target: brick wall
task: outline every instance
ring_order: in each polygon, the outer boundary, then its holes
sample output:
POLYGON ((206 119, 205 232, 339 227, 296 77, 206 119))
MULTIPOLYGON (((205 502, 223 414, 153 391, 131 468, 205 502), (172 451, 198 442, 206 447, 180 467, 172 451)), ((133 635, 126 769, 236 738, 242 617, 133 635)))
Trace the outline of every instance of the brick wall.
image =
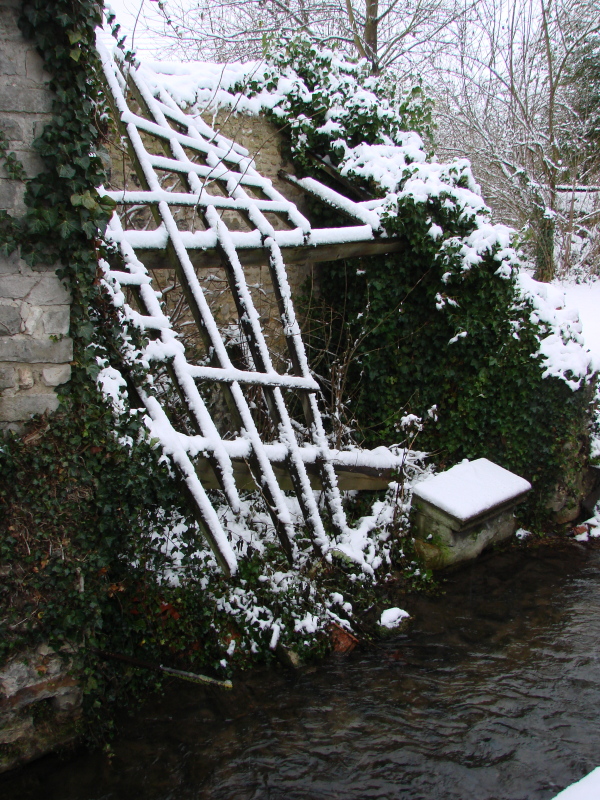
MULTIPOLYGON (((0 429, 16 428, 31 415, 56 409, 58 403, 55 388, 69 379, 72 344, 69 334, 70 297, 68 289, 56 276, 56 267, 38 266, 32 269, 20 258, 17 252, 8 257, 0 256, 0 429)), ((9 141, 9 147, 24 165, 29 177, 35 176, 44 166, 31 146, 50 119, 52 95, 47 86, 48 77, 42 67, 41 59, 32 45, 23 38, 17 24, 21 4, 19 0, 0 0, 0 127, 9 141)), ((17 217, 24 214, 24 183, 10 180, 0 165, 0 208, 17 217)))

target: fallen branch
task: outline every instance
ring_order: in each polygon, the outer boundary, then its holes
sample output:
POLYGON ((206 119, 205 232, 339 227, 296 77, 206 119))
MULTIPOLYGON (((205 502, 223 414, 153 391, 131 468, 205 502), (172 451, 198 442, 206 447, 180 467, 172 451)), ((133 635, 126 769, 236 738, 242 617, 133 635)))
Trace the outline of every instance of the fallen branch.
POLYGON ((223 681, 205 676, 160 665, 152 664, 130 656, 101 650, 94 648, 89 648, 94 652, 101 657, 105 658, 118 660, 140 668, 163 672, 183 680, 207 685, 211 685, 230 690, 233 686, 230 680, 223 681))

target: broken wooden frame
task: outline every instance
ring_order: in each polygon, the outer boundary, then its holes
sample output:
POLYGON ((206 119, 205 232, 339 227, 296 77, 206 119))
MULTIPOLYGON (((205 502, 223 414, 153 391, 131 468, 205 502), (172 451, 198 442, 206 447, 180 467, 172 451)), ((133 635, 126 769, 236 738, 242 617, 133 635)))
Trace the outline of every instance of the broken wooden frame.
POLYGON ((292 560, 295 531, 283 491, 293 489, 315 548, 323 555, 351 535, 341 501, 340 489, 384 489, 404 460, 401 453, 362 450, 334 451, 328 445, 317 400, 318 385, 311 375, 290 292, 285 263, 324 261, 399 250, 398 242, 386 238, 374 209, 384 201, 355 202, 312 179, 286 178, 351 220, 350 227, 315 229, 296 207, 258 173, 248 152, 209 127, 201 118, 185 114, 164 88, 153 93, 136 67, 116 61, 99 45, 110 101, 140 188, 107 192, 122 211, 132 207, 149 209, 156 226, 155 230, 124 230, 119 214, 113 215, 107 235, 119 248, 126 269, 105 265, 106 278, 115 296, 128 291, 134 296, 137 310, 125 303, 125 312, 149 336, 145 356, 162 370, 156 387, 168 380, 176 391, 185 414, 187 428, 182 433, 161 403, 159 393, 138 385, 136 389, 153 431, 177 468, 197 519, 225 573, 236 570, 236 557, 206 490, 220 488, 234 513, 241 512, 240 491, 255 487, 262 493, 283 549, 292 560), (245 365, 234 365, 196 270, 211 265, 223 267, 249 354, 245 365), (285 375, 275 370, 260 320, 244 272, 251 264, 267 264, 290 361, 285 375), (150 272, 173 269, 194 323, 203 340, 207 356, 203 364, 191 363, 161 303, 150 272), (210 384, 218 385, 236 430, 220 433, 200 390, 210 384), (262 441, 246 391, 259 386, 276 435, 272 442, 262 441), (285 399, 292 391, 298 393, 306 422, 303 442, 285 399), (249 231, 229 230, 224 218, 233 212, 243 215, 249 231), (327 533, 314 489, 322 489, 333 538, 327 533), (175 175, 184 191, 164 189, 157 173, 175 175), (174 213, 181 208, 191 210, 193 224, 184 225, 174 213), (282 230, 273 226, 266 214, 283 219, 287 227, 282 230), (148 142, 158 145, 164 155, 151 152, 148 142), (203 230, 195 230, 197 220, 202 220, 203 230))

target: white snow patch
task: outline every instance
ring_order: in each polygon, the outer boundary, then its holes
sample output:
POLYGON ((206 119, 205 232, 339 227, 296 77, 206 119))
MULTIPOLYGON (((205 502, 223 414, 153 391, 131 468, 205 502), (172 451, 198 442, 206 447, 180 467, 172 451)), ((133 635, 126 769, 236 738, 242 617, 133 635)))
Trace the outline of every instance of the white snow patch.
POLYGON ((416 496, 444 511, 462 522, 469 520, 496 506, 515 498, 531 489, 531 484, 526 480, 484 458, 470 462, 466 460, 446 471, 419 483, 413 491, 416 496))
POLYGON ((393 608, 386 609, 382 612, 379 625, 391 629, 398 627, 402 621, 410 616, 407 612, 397 607, 391 607, 393 608))
POLYGON ((555 796, 554 800, 598 800, 600 797, 600 767, 598 767, 579 781, 573 784, 555 796))

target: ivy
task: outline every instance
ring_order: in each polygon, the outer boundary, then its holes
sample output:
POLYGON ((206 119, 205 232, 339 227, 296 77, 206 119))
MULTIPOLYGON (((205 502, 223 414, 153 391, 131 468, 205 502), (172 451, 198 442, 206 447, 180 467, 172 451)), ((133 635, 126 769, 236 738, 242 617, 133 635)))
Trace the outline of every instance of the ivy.
POLYGON ((24 166, 14 153, 8 151, 8 141, 4 132, 0 129, 0 160, 3 164, 9 179, 23 181, 25 181, 27 177, 24 166))
MULTIPOLYGON (((411 413, 426 421, 418 446, 429 449, 441 469, 465 458, 487 457, 529 479, 535 487, 525 511, 530 524, 548 522, 547 505, 559 485, 574 504, 579 501, 579 479, 586 465, 593 377, 587 375, 575 392, 559 377, 545 377, 540 342, 551 330, 536 317, 532 299, 522 292, 517 281, 518 256, 492 227, 465 159, 442 166, 428 157, 415 131, 430 137, 430 106, 419 85, 403 93, 384 76, 369 77, 362 62, 351 63, 301 37, 276 50, 267 58, 267 67, 251 82, 251 92, 283 95, 264 107, 288 139, 291 156, 299 172, 311 172, 343 193, 345 188, 319 169, 320 162, 336 167, 344 178, 373 196, 390 195, 382 221, 387 234, 400 240, 400 253, 321 265, 308 311, 309 347, 334 416, 340 415, 339 398, 334 397, 340 374, 352 393, 346 400, 358 427, 355 438, 370 446, 398 442, 403 417, 411 413), (470 242, 482 229, 489 229, 490 241, 479 252, 470 242), (381 145, 393 147, 396 164, 385 165, 376 148, 381 145), (284 75, 286 86, 282 93, 280 79, 284 75)), ((322 223, 341 224, 321 209, 322 223)))
POLYGON ((322 48, 306 34, 283 40, 270 50, 263 70, 255 70, 249 80, 234 89, 252 97, 266 91, 278 94, 282 77, 289 84, 279 101, 266 110, 267 115, 287 134, 294 163, 305 173, 315 170, 315 155, 327 158, 330 164, 338 165, 343 154, 342 141, 349 147, 368 141, 378 145, 394 141, 406 130, 417 131, 430 140, 433 131, 432 114, 433 103, 423 90, 420 79, 414 79, 406 89, 389 74, 372 75, 368 60, 352 61, 340 56, 336 51, 322 48))

